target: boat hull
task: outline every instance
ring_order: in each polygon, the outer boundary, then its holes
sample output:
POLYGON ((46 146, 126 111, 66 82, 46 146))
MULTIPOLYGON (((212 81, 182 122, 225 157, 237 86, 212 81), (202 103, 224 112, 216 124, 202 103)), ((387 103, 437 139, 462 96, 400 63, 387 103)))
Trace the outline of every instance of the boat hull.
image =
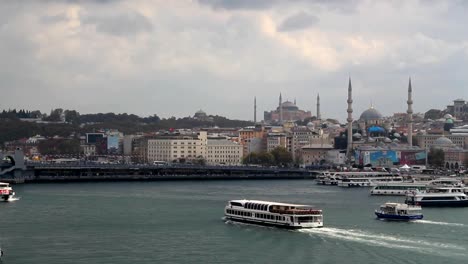
POLYGON ((455 201, 441 201, 433 202, 435 201, 428 202, 430 201, 424 202, 426 201, 411 202, 407 202, 407 204, 412 205, 418 205, 422 207, 468 207, 468 200, 459 200, 455 201))
POLYGON ((402 215, 384 214, 379 212, 375 212, 375 216, 376 215, 378 219, 392 220, 401 221, 405 221, 418 220, 423 219, 423 215, 402 215))
POLYGON ((294 226, 284 223, 275 223, 250 219, 243 218, 239 218, 227 216, 225 216, 225 221, 232 221, 236 222, 252 224, 264 226, 274 227, 288 229, 303 229, 318 228, 323 227, 323 225, 314 227, 304 226, 294 226))

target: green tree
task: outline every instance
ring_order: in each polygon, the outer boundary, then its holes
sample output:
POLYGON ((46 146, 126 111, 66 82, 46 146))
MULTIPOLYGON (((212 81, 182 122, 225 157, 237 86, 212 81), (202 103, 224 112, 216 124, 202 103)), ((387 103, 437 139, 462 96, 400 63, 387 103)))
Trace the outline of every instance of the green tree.
POLYGON ((291 154, 286 148, 282 147, 278 147, 274 149, 270 152, 273 155, 275 164, 280 165, 287 165, 293 162, 293 159, 291 154))
POLYGON ((428 161, 431 166, 437 167, 441 167, 444 165, 445 155, 444 151, 442 149, 432 148, 431 148, 428 154, 428 161))

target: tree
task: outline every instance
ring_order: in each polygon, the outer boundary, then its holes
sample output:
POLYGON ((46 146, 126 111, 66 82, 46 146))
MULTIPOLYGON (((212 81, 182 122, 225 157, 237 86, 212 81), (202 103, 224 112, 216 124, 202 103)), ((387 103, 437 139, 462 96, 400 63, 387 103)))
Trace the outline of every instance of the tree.
POLYGON ((292 163, 293 159, 291 154, 286 148, 282 147, 277 147, 270 152, 273 155, 275 164, 280 165, 286 165, 292 163))
POLYGON ((265 166, 273 165, 275 162, 274 156, 271 153, 263 151, 263 152, 256 153, 254 152, 249 153, 245 158, 244 156, 243 163, 246 164, 255 164, 265 166))
POLYGON ((444 151, 442 149, 432 148, 431 148, 428 154, 428 161, 431 166, 437 167, 441 167, 444 165, 445 155, 444 151))

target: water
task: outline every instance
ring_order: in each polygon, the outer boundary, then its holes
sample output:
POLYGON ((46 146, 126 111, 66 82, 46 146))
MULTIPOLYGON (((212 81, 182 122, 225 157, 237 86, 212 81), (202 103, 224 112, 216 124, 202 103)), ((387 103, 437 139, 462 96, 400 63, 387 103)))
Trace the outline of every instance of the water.
POLYGON ((22 185, 13 186, 19 199, 9 203, 0 203, 0 244, 5 252, 2 264, 55 263, 233 263, 435 263, 465 263, 468 258, 468 208, 423 208, 424 220, 409 223, 380 221, 374 218, 373 210, 383 203, 389 201, 402 201, 404 197, 370 197, 367 189, 343 189, 338 187, 320 186, 309 180, 255 181, 240 181, 83 183, 22 185), (323 209, 325 228, 291 231, 222 221, 223 208, 227 200, 242 198, 311 204, 323 209))

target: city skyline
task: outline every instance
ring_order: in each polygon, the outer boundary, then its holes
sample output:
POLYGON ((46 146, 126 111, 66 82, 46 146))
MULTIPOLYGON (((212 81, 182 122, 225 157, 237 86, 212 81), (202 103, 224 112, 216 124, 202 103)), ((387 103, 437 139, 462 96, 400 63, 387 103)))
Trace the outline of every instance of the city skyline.
POLYGON ((253 120, 252 98, 256 96, 257 114, 277 108, 277 96, 281 91, 290 102, 296 98, 298 106, 315 114, 316 96, 320 93, 322 118, 335 118, 344 123, 346 118, 346 92, 348 76, 353 80, 353 113, 360 113, 369 108, 371 102, 385 117, 396 112, 406 113, 408 76, 412 79, 414 103, 413 113, 424 112, 432 108, 443 109, 456 98, 467 98, 465 67, 468 57, 468 30, 462 26, 468 5, 463 2, 435 2, 407 1, 387 3, 374 3, 366 1, 234 1, 212 0, 186 1, 54 1, 41 2, 0 2, 0 9, 0 108, 35 109, 47 112, 52 108, 74 109, 82 113, 108 112, 133 113, 142 116, 157 114, 161 117, 177 117, 192 116, 197 109, 234 119, 253 120))

